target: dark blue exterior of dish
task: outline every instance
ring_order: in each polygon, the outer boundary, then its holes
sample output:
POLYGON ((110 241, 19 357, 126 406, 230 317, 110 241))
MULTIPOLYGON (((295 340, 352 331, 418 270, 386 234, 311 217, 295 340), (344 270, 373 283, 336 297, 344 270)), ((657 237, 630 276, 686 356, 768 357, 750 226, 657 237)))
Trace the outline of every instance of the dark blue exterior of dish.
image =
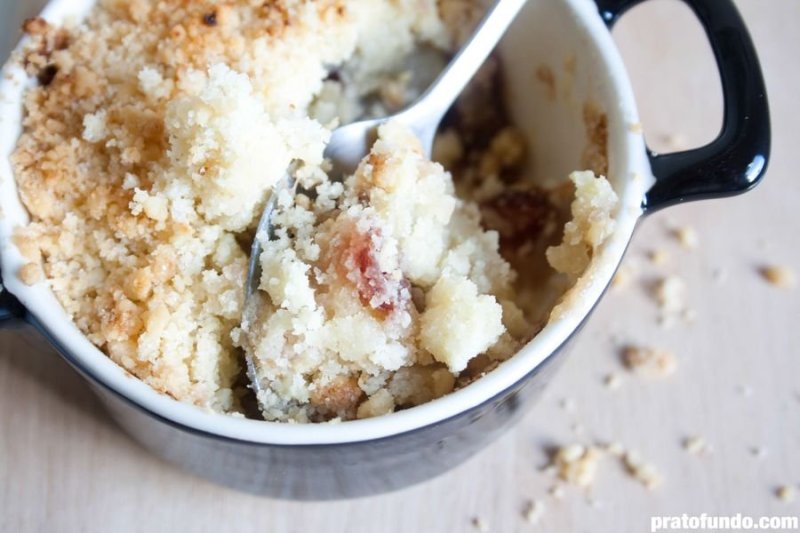
POLYGON ((155 414, 132 402, 94 377, 89 369, 83 368, 59 342, 34 320, 28 319, 53 344, 66 361, 90 383, 122 429, 152 453, 196 475, 239 490, 276 498, 300 500, 324 500, 360 497, 396 490, 434 477, 463 462, 486 446, 512 425, 541 394, 559 365, 568 342, 508 389, 479 405, 438 423, 381 439, 325 445, 276 445, 250 442, 223 437, 189 428, 155 414))

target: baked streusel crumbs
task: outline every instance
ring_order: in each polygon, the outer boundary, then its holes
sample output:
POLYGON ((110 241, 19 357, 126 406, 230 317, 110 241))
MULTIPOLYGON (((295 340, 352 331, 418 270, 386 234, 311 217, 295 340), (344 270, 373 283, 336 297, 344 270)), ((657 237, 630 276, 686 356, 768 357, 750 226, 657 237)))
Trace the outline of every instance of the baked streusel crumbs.
POLYGON ((41 84, 25 93, 24 130, 12 159, 20 194, 34 222, 19 230, 16 241, 31 262, 41 260, 52 289, 80 329, 115 361, 156 389, 177 398, 219 411, 237 409, 232 387, 240 369, 230 331, 240 323, 247 256, 242 247, 272 185, 293 161, 310 172, 321 163, 321 150, 330 132, 310 114, 328 123, 335 115, 346 121, 364 113, 361 97, 375 92, 421 42, 449 51, 457 37, 434 2, 291 0, 271 3, 249 2, 212 6, 199 2, 165 1, 100 2, 82 24, 55 29, 39 18, 25 24, 32 41, 20 61, 41 84))
MULTIPOLYGON (((32 41, 19 59, 40 84, 26 92, 24 130, 12 159, 20 193, 33 221, 18 231, 14 241, 32 265, 39 265, 58 299, 79 328, 117 363, 159 391, 212 410, 240 412, 240 348, 256 353, 264 386, 261 409, 270 420, 313 421, 372 417, 433 399, 470 382, 496 367, 543 327, 552 308, 613 231, 617 197, 605 179, 590 172, 573 173, 571 186, 545 191, 517 179, 527 148, 522 134, 495 119, 461 114, 462 124, 491 135, 472 135, 463 126, 442 134, 442 149, 460 185, 440 166, 419 156, 418 141, 389 124, 355 176, 344 185, 328 178, 322 152, 335 124, 401 107, 417 93, 404 61, 422 45, 451 53, 482 13, 480 3, 390 0, 247 2, 214 6, 170 0, 162 2, 101 2, 83 23, 55 29, 39 18, 25 24, 32 41), (316 194, 283 199, 285 239, 264 250, 262 287, 265 307, 253 322, 242 317, 247 242, 271 187, 289 170, 316 194), (515 266, 532 264, 559 282, 543 287, 515 277, 515 266), (498 213, 513 213, 514 224, 505 223, 498 213), (307 233, 316 225, 322 230, 311 240, 307 233)), ((585 114, 590 143, 585 160, 598 174, 607 170, 605 114, 590 105, 585 114)), ((490 61, 476 82, 478 99, 465 95, 464 102, 489 101, 497 64, 490 61)), ((26 266, 19 276, 33 284, 36 274, 26 266)))

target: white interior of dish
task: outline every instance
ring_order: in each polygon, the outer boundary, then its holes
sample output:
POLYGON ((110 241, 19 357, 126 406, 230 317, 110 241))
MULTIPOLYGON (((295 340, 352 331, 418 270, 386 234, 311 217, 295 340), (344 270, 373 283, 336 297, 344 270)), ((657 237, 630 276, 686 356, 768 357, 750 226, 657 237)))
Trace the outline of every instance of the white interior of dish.
MULTIPOLYGON (((551 323, 516 356, 470 386, 434 401, 414 408, 380 417, 337 424, 295 425, 249 420, 211 413, 160 394, 122 370, 86 339, 68 318, 45 282, 29 288, 14 275, 25 262, 11 241, 13 228, 27 223, 27 215, 18 198, 9 159, 20 132, 22 93, 30 82, 20 67, 10 62, 3 70, 0 86, 0 256, 5 287, 19 299, 53 337, 59 340, 88 374, 148 410, 170 420, 205 432, 258 443, 293 444, 323 444, 380 438, 436 423, 477 405, 514 384, 560 346, 581 323, 601 295, 619 263, 641 212, 641 201, 652 180, 642 135, 631 131, 630 125, 639 122, 632 92, 622 61, 606 28, 591 0, 529 1, 501 46, 512 119, 528 134, 534 154, 533 175, 562 180, 570 171, 579 169, 581 154, 586 144, 582 114, 583 103, 589 98, 607 113, 609 125, 609 177, 621 200, 617 229, 574 290, 577 296, 566 313, 551 323), (535 76, 540 65, 548 65, 555 75, 557 99, 550 100, 547 87, 535 76), (574 56, 576 73, 570 84, 563 63, 574 56)), ((55 24, 83 16, 94 2, 90 0, 54 0, 41 15, 55 24)))

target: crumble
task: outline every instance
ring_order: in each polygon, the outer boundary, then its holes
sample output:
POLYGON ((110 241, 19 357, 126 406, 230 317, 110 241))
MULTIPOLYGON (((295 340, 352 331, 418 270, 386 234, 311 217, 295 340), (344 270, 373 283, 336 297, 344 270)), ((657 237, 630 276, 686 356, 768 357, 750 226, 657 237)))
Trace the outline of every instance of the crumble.
POLYGON ((378 140, 353 175, 343 184, 326 180, 315 188, 317 197, 281 195, 273 220, 275 238, 262 240, 260 302, 254 316, 244 322, 241 333, 235 332, 255 361, 261 388, 258 400, 267 419, 317 420, 374 416, 393 411, 396 406, 413 406, 451 391, 457 376, 475 356, 486 353, 491 360, 505 360, 533 333, 513 299, 513 272, 498 251, 498 234, 481 229, 479 208, 454 196, 451 178, 442 166, 425 158, 419 141, 403 126, 390 122, 378 128, 378 140))
POLYGON ((32 263, 41 260, 51 287, 78 327, 113 360, 158 390, 219 412, 238 409, 233 387, 241 367, 229 332, 240 323, 247 258, 241 243, 262 208, 270 186, 293 160, 309 168, 319 164, 328 131, 324 126, 334 113, 346 120, 365 112, 362 101, 403 65, 407 56, 422 42, 446 51, 454 44, 452 32, 438 15, 435 1, 396 2, 286 1, 265 4, 248 2, 220 5, 172 0, 161 2, 100 2, 80 25, 55 28, 38 18, 25 23, 31 42, 20 61, 40 83, 25 94, 24 130, 12 159, 20 195, 33 220, 18 232, 16 242, 32 263))
POLYGON ((400 108, 419 94, 408 59, 423 48, 433 48, 443 57, 455 50, 482 12, 482 1, 396 0, 241 2, 218 5, 170 0, 157 2, 101 0, 85 21, 56 28, 37 18, 25 23, 30 42, 18 59, 38 84, 25 93, 23 131, 12 159, 19 192, 32 222, 16 231, 15 243, 29 262, 18 275, 31 284, 43 277, 79 329, 115 362, 162 393, 216 412, 243 413, 241 350, 255 354, 263 390, 259 402, 268 420, 317 421, 373 417, 425 402, 467 385, 512 355, 545 325, 552 310, 613 230, 617 198, 602 174, 607 170, 605 115, 587 107, 588 165, 596 171, 576 172, 565 185, 545 191, 524 178, 526 140, 490 102, 498 102, 498 62, 492 58, 463 97, 436 143, 434 162, 421 155, 418 141, 397 125, 385 124, 370 155, 344 184, 330 178, 322 155, 331 129, 342 123, 400 108), (289 170, 315 194, 282 198, 278 223, 283 233, 264 246, 259 306, 252 320, 243 314, 247 253, 258 217, 273 186, 289 170))

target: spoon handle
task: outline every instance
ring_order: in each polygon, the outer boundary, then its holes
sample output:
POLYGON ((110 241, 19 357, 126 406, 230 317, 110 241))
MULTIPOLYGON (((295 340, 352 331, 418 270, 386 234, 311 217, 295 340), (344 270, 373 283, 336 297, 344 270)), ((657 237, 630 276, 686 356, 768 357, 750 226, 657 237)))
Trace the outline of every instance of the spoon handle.
POLYGON ((415 114, 419 113, 425 120, 415 120, 410 116, 409 124, 425 124, 425 131, 416 131, 423 138, 433 135, 441 119, 498 43, 526 0, 497 0, 480 22, 472 35, 448 65, 409 111, 415 114), (427 132, 428 127, 433 131, 427 132))

